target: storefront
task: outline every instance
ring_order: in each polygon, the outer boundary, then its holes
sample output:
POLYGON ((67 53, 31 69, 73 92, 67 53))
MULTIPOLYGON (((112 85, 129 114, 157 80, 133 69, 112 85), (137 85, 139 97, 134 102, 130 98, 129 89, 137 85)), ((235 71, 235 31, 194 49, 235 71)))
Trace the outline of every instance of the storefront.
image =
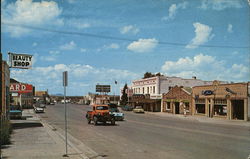
POLYGON ((165 94, 163 94, 162 102, 162 106, 161 111, 164 112, 175 114, 185 114, 183 115, 191 114, 191 88, 186 88, 175 86, 169 92, 165 94))
POLYGON ((249 115, 250 117, 249 110, 249 83, 241 83, 221 84, 217 83, 219 82, 214 82, 214 84, 209 86, 199 86, 193 87, 192 100, 193 106, 192 104, 192 109, 193 115, 203 115, 209 117, 216 117, 223 118, 231 120, 245 120, 245 121, 249 120, 249 115))
POLYGON ((161 99, 155 98, 150 98, 150 95, 148 94, 145 95, 141 94, 135 94, 133 95, 132 96, 132 100, 131 102, 133 107, 138 106, 142 106, 144 110, 145 111, 156 112, 160 112, 161 110, 161 99))

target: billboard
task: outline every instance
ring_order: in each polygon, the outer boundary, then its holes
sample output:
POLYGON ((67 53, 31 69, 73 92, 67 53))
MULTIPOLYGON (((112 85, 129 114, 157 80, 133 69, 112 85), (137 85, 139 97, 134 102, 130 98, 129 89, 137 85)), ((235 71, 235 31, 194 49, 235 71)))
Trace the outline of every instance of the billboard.
POLYGON ((33 57, 32 55, 24 54, 17 54, 8 52, 9 56, 10 68, 14 68, 29 69, 32 67, 32 57, 33 57))
POLYGON ((10 86, 10 92, 13 93, 32 93, 33 91, 33 86, 29 84, 15 83, 11 83, 10 86))
POLYGON ((105 93, 110 92, 110 90, 111 86, 109 85, 96 85, 96 92, 107 92, 105 93))

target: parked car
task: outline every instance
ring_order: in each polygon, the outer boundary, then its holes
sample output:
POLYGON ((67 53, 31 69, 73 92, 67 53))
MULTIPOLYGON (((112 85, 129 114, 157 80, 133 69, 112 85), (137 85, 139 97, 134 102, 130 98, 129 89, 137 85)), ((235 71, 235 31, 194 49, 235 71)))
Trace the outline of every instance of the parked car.
POLYGON ((136 106, 133 110, 134 113, 144 113, 144 108, 143 110, 142 106, 136 106))
POLYGON ((35 107, 34 109, 35 113, 44 113, 44 108, 39 107, 35 107))
POLYGON ((120 112, 118 108, 116 107, 109 107, 110 114, 113 114, 115 118, 116 121, 120 120, 120 121, 124 120, 124 113, 120 112))
POLYGON ((22 117, 22 110, 20 106, 16 105, 11 105, 10 108, 10 113, 9 111, 10 115, 10 119, 21 119, 22 117))
POLYGON ((92 111, 87 111, 86 115, 87 121, 88 119, 88 124, 90 124, 92 120, 93 121, 95 126, 96 124, 97 126, 98 122, 102 122, 102 123, 106 124, 106 122, 110 122, 113 125, 115 125, 115 119, 114 114, 110 114, 109 111, 109 106, 107 105, 92 105, 92 111))
POLYGON ((133 109, 133 107, 128 105, 124 105, 126 106, 122 106, 122 110, 127 111, 132 111, 133 109))

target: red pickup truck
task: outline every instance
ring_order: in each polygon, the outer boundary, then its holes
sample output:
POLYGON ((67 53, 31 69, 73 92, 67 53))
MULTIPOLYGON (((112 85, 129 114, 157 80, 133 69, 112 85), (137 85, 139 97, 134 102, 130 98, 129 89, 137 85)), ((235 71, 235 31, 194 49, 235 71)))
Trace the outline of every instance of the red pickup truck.
POLYGON ((90 124, 92 120, 93 121, 95 126, 96 124, 97 126, 98 122, 102 122, 102 123, 106 124, 106 122, 110 122, 113 125, 115 125, 115 116, 109 112, 109 106, 107 105, 92 105, 92 109, 94 110, 90 111, 87 111, 86 116, 88 123, 89 124, 90 124))

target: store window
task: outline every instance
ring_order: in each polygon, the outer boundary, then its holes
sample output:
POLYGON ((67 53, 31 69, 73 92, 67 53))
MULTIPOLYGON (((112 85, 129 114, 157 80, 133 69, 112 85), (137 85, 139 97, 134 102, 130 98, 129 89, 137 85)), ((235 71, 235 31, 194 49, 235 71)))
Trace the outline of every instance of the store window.
POLYGON ((196 99, 195 101, 195 105, 196 113, 201 114, 205 114, 205 99, 196 99))
POLYGON ((227 103, 226 99, 216 99, 214 103, 214 115, 217 116, 226 116, 227 114, 227 103))

